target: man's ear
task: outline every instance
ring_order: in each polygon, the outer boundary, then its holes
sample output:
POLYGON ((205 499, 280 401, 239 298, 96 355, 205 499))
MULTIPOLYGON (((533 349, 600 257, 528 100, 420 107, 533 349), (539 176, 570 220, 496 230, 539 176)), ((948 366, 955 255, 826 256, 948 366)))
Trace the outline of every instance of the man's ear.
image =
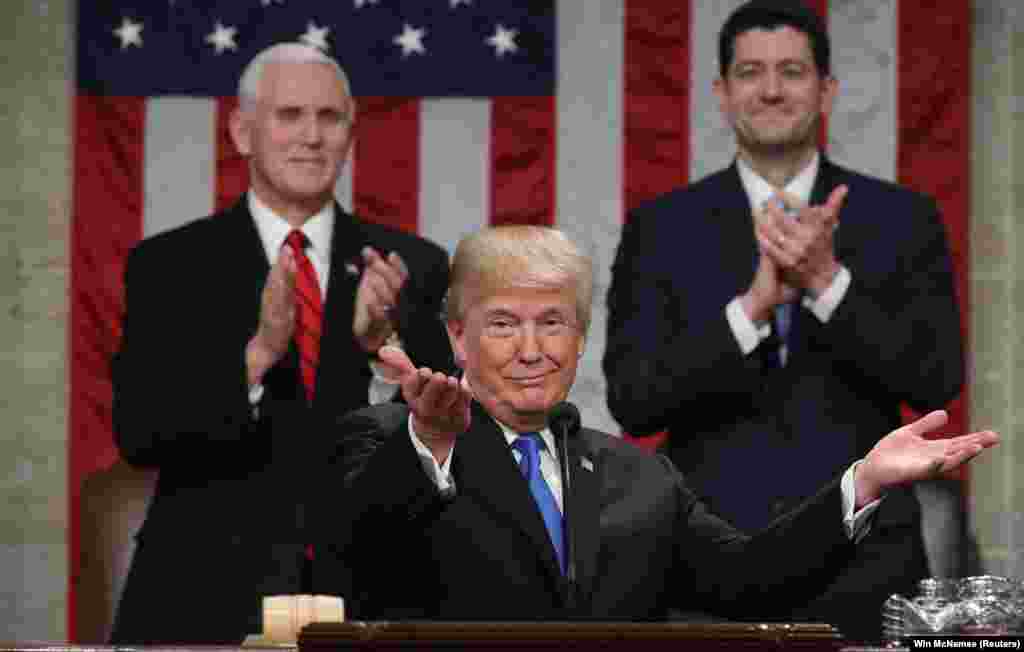
POLYGON ((712 84, 712 89, 714 94, 718 101, 720 113, 724 116, 729 116, 729 108, 727 104, 728 86, 727 87, 728 81, 721 77, 717 77, 712 84))
POLYGON ((465 345, 465 325, 461 321, 453 320, 446 321, 446 328, 450 343, 454 356, 455 363, 459 368, 464 370, 466 358, 465 345))
POLYGON ((251 130, 249 126, 247 117, 241 108, 236 108, 232 113, 229 120, 229 129, 232 140, 238 152, 243 156, 249 156, 251 153, 251 130))
POLYGON ((822 114, 826 119, 831 115, 839 89, 839 81, 834 77, 830 75, 825 77, 822 81, 821 108, 820 109, 822 114))

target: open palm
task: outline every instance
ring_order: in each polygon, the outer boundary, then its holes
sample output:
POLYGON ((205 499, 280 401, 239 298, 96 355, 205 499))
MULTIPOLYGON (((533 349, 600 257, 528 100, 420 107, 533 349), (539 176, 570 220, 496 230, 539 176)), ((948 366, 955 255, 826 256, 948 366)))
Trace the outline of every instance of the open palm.
POLYGON ((986 448, 996 445, 999 441, 999 435, 991 431, 982 431, 945 439, 928 439, 924 436, 942 427, 949 421, 946 411, 936 410, 909 424, 893 431, 879 441, 866 457, 858 469, 856 479, 858 504, 864 504, 880 496, 887 488, 935 477, 940 473, 954 469, 970 460, 986 448))
POLYGON ((385 376, 401 384, 403 396, 412 413, 416 436, 441 460, 446 458, 457 437, 468 429, 470 422, 470 405, 472 398, 468 385, 458 378, 424 368, 417 368, 402 349, 392 346, 382 346, 379 351, 379 365, 385 376))

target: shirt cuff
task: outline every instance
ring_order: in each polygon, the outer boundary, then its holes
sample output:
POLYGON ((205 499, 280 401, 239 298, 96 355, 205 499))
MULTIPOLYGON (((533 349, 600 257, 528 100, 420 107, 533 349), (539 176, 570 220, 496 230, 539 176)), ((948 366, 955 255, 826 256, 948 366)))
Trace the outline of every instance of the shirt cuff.
POLYGON ((254 419, 258 419, 259 415, 259 404, 263 396, 265 389, 264 385, 261 382, 250 387, 248 393, 248 399, 250 407, 251 417, 254 419))
POLYGON ((841 266, 829 287, 816 298, 811 297, 810 294, 805 294, 802 300, 802 304, 815 315, 820 322, 827 323, 847 292, 853 276, 845 266, 841 266))
POLYGON ((387 402, 392 401, 398 393, 400 387, 400 383, 386 377, 382 372, 379 364, 376 360, 371 358, 369 364, 372 374, 368 392, 369 405, 375 405, 387 402))
POLYGON ((856 502, 854 475, 857 467, 861 464, 863 460, 858 460, 847 469, 841 480, 842 507, 844 527, 849 538, 857 544, 870 532, 871 518, 881 503, 881 498, 872 501, 854 513, 856 502))
POLYGON ((256 406, 262 398, 265 389, 263 383, 259 383, 249 387, 248 397, 250 405, 256 406))
POLYGON ((411 412, 408 418, 408 428, 411 440, 425 472, 441 493, 449 494, 455 491, 455 484, 450 472, 451 462, 454 452, 454 445, 443 464, 438 464, 433 454, 417 436, 413 424, 411 412))
MULTIPOLYGON (((400 382, 389 378, 384 374, 374 354, 369 358, 369 365, 372 375, 368 393, 369 404, 374 405, 392 401, 398 393, 400 386, 400 382)), ((383 345, 402 348, 402 342, 397 332, 392 332, 383 345)))
POLYGON ((764 339, 770 336, 771 330, 770 324, 766 322, 760 325, 755 324, 745 312, 742 307, 740 297, 735 297, 725 308, 726 318, 736 340, 744 356, 753 352, 764 339))

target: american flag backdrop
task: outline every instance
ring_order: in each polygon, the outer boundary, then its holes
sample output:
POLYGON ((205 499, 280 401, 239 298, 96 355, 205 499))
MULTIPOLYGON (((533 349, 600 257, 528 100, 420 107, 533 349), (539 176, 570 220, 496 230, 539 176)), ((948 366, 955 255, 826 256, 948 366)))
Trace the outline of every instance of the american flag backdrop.
MULTIPOLYGON (((247 185, 246 166, 231 144, 226 127, 241 69, 260 49, 278 41, 301 40, 332 53, 349 73, 359 108, 353 157, 336 189, 341 203, 363 217, 418 232, 451 250, 461 236, 489 223, 551 223, 564 228, 595 257, 597 276, 593 325, 573 396, 589 425, 619 431, 606 410, 600 360, 604 347, 604 295, 622 221, 631 206, 729 163, 735 149, 710 90, 717 72, 716 33, 738 0, 139 0, 78 3, 74 131, 69 464, 71 576, 77 572, 79 486, 84 476, 116 460, 110 427, 109 361, 120 336, 123 261, 137 240, 228 206, 247 185)), ((970 10, 968 0, 813 0, 830 24, 840 99, 828 126, 828 153, 840 162, 927 192, 940 199, 954 255, 962 307, 966 312, 970 10)), ((966 422, 959 401, 954 414, 958 429, 966 422)))

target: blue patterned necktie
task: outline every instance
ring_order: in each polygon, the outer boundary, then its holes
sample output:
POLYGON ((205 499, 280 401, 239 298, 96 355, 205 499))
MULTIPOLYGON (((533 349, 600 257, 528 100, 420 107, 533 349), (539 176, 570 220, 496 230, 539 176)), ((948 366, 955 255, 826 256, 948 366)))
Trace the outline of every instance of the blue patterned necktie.
MULTIPOLYGON (((788 354, 788 336, 792 320, 794 305, 792 301, 775 306, 774 312, 774 320, 773 327, 779 342, 778 359, 777 363, 780 367, 785 365, 788 354)), ((778 195, 773 195, 770 201, 776 202, 785 212, 787 216, 795 219, 797 213, 786 205, 778 195)))
POLYGON ((511 445, 521 454, 519 466, 543 518, 562 573, 565 573, 564 539, 563 532, 563 518, 552 492, 541 473, 539 451, 546 446, 537 432, 522 433, 511 445))
POLYGON ((778 354, 780 366, 785 366, 786 360, 788 356, 788 334, 790 329, 794 304, 790 302, 788 303, 780 304, 775 307, 774 327, 780 343, 778 354))

